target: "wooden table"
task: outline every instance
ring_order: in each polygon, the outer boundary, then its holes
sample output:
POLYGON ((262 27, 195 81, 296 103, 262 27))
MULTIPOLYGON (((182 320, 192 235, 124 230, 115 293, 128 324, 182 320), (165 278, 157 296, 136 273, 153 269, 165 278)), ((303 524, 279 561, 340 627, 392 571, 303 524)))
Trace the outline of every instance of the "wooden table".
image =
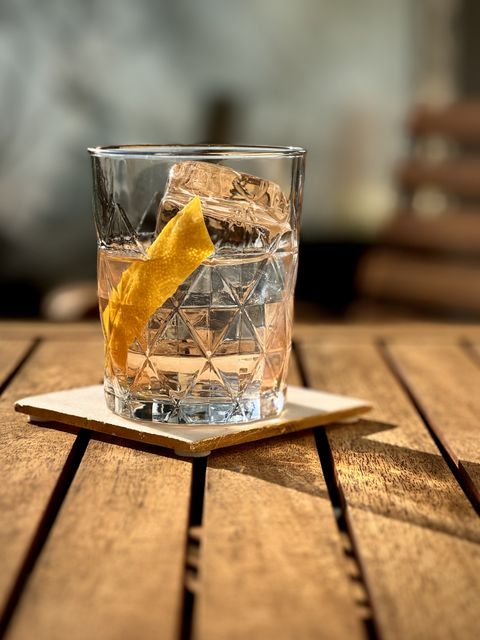
POLYGON ((15 399, 29 394, 100 382, 102 365, 101 341, 96 325, 58 326, 8 323, 1 331, 0 596, 3 608, 2 631, 8 639, 228 639, 461 639, 480 638, 480 326, 297 327, 291 381, 374 400, 376 407, 369 419, 218 451, 206 459, 180 459, 164 451, 79 431, 33 426, 11 408, 15 399))

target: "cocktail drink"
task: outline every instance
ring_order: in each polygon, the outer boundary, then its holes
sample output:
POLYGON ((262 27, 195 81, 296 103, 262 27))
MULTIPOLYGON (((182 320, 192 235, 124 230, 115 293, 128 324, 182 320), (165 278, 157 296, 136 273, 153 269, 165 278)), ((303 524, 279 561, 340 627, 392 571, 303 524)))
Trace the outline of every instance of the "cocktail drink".
POLYGON ((105 337, 105 395, 109 409, 125 417, 156 422, 210 424, 254 421, 279 415, 285 403, 286 377, 291 344, 291 331, 305 152, 300 148, 224 147, 136 147, 91 148, 94 182, 94 210, 98 239, 98 287, 101 319, 105 337))

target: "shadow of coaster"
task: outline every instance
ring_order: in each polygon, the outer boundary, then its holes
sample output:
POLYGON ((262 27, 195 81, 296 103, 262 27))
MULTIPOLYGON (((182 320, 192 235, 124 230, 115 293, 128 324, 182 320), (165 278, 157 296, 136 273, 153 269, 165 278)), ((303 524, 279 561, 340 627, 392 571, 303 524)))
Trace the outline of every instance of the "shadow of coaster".
POLYGON ((200 424, 166 424, 128 420, 113 413, 106 406, 102 384, 32 396, 18 400, 15 404, 16 411, 29 415, 30 422, 55 422, 141 442, 173 449, 177 455, 192 457, 208 455, 212 450, 298 431, 358 417, 371 409, 371 403, 358 399, 289 385, 287 393, 288 402, 280 417, 248 423, 210 425, 200 424))

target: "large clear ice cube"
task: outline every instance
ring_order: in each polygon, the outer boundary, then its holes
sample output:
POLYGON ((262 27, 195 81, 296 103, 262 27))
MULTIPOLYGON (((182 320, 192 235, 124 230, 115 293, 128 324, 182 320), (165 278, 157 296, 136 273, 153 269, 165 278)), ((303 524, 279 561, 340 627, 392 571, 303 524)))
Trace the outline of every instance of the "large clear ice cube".
POLYGON ((159 207, 157 222, 157 233, 182 208, 196 195, 200 197, 207 226, 217 251, 242 248, 244 250, 266 250, 276 238, 290 231, 289 210, 288 200, 278 185, 271 181, 236 171, 226 166, 206 162, 184 161, 172 165, 164 194, 159 207))

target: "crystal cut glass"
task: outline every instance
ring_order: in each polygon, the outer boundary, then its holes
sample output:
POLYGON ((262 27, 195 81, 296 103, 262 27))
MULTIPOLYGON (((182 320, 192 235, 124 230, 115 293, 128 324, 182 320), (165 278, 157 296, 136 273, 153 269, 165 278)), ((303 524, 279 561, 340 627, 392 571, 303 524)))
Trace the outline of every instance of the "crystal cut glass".
MULTIPOLYGON (((284 407, 292 325, 294 290, 297 270, 299 230, 304 174, 305 150, 296 147, 142 146, 89 148, 93 168, 94 214, 98 240, 98 294, 105 339, 105 398, 110 410, 127 418, 168 423, 217 424, 246 422, 278 416, 284 407), (214 249, 137 330, 132 340, 125 336, 125 362, 112 357, 110 336, 117 317, 111 314, 114 298, 122 309, 122 319, 136 318, 151 292, 143 289, 142 271, 152 256, 149 249, 157 237, 161 244, 163 231, 196 196, 200 198, 203 220, 214 249)), ((173 261, 183 262, 183 252, 178 249, 173 261)), ((150 278, 148 287, 157 287, 156 280, 150 278)), ((184 237, 185 251, 192 238, 184 237)), ((118 335, 123 335, 121 326, 114 327, 118 335)))

